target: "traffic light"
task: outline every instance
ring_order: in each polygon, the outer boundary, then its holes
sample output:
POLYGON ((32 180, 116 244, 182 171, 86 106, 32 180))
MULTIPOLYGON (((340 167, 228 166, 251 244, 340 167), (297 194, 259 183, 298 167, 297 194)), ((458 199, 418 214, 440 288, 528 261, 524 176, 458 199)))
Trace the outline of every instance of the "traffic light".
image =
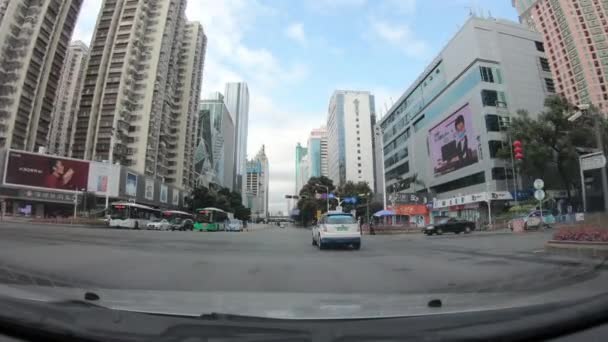
POLYGON ((514 158, 517 160, 522 160, 524 157, 522 145, 521 141, 517 140, 516 139, 513 143, 513 148, 514 158))

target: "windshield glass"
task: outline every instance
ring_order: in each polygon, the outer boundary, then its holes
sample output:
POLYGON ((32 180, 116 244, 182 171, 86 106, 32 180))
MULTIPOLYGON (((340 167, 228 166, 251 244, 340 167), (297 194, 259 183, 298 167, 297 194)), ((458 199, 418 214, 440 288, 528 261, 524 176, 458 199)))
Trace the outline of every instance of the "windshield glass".
POLYGON ((0 309, 5 295, 1 286, 29 285, 57 302, 84 299, 87 291, 100 291, 99 305, 111 303, 141 311, 180 313, 194 309, 217 313, 275 315, 296 319, 311 313, 365 318, 385 315, 438 314, 501 307, 492 301, 508 293, 516 304, 531 305, 528 295, 544 302, 564 301, 608 290, 608 162, 608 0, 86 0, 0 0, 0 309), (436 298, 445 304, 434 311, 425 305, 436 298))

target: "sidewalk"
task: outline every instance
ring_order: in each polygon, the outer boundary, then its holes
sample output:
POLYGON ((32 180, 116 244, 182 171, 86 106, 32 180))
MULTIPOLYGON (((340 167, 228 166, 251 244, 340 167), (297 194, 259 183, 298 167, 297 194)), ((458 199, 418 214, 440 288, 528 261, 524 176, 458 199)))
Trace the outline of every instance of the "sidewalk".
POLYGON ((82 228, 109 228, 104 224, 90 224, 79 222, 71 223, 73 222, 67 221, 60 222, 46 221, 42 219, 19 217, 6 216, 0 221, 0 225, 6 226, 10 226, 12 224, 20 224, 40 226, 57 226, 61 227, 82 228))

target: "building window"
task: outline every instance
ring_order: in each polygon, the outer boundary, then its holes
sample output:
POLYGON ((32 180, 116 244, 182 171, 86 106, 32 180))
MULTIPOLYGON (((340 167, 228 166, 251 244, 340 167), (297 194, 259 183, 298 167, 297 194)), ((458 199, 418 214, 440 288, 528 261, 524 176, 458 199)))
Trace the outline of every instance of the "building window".
POLYGON ((363 172, 359 169, 358 172, 360 174, 363 172))
POLYGON ((359 128, 359 124, 358 125, 357 123, 356 128, 359 128))
POLYGON ((498 102, 498 95, 497 91, 493 90, 485 90, 485 89, 481 91, 482 100, 482 104, 485 106, 496 106, 497 100, 498 102))
POLYGON ((458 189, 463 188, 474 185, 481 184, 485 183, 485 174, 483 171, 478 173, 438 185, 431 188, 434 192, 440 193, 458 189))
POLYGON ((484 82, 494 83, 494 79, 492 69, 489 67, 480 66, 481 80, 484 82))
POLYGON ((498 151, 503 147, 504 143, 501 141, 493 140, 491 140, 487 143, 489 144, 490 158, 496 158, 497 156, 498 151))
POLYGON ((537 51, 543 52, 545 51, 543 42, 535 41, 535 44, 537 51))
POLYGON ((357 137, 357 141, 360 141, 360 137, 357 137))
POLYGON ((360 147, 360 143, 357 143, 357 147, 360 147))
POLYGON ((553 79, 549 78, 547 78, 543 79, 545 80, 546 90, 551 93, 555 93, 555 85, 553 79))
POLYGON ((357 160, 361 160, 361 157, 360 156, 356 157, 359 159, 357 160))
POLYGON ((358 163, 358 167, 361 167, 361 163, 358 163))
POLYGON ((550 65, 547 59, 542 57, 540 57, 540 64, 543 71, 545 71, 549 72, 550 70, 550 65))
POLYGON ((485 118, 486 124, 486 128, 488 132, 499 132, 500 130, 500 126, 499 119, 498 115, 488 114, 485 118))
POLYGON ((492 179, 494 180, 498 180, 513 179, 513 170, 510 168, 498 167, 494 167, 496 168, 492 168, 492 179))
POLYGON ((360 154, 362 152, 359 150, 357 150, 357 153, 360 154))

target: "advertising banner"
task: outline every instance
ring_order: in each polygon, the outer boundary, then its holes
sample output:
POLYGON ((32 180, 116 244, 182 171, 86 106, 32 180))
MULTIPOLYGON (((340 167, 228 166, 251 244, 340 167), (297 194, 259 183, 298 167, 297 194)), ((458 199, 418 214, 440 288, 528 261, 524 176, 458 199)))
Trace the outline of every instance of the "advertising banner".
POLYGON ((69 191, 80 191, 88 188, 89 162, 80 160, 52 156, 41 154, 9 150, 8 152, 5 173, 4 184, 18 186, 24 186, 69 191))
POLYGON ((135 174, 131 173, 127 173, 125 188, 125 193, 127 196, 131 196, 135 197, 137 192, 137 180, 138 176, 135 174))
POLYGON ((118 196, 119 188, 120 170, 120 166, 106 163, 94 162, 90 162, 89 166, 88 187, 88 192, 93 192, 99 195, 105 195, 107 191, 108 195, 114 197, 118 196))
POLYGON ((467 104, 434 127, 429 130, 429 138, 430 157, 435 176, 446 174, 478 162, 478 142, 473 128, 472 117, 472 113, 469 105, 467 104))
POLYGON ((145 192, 144 197, 149 200, 153 200, 154 198, 154 181, 155 180, 146 178, 145 183, 145 192))
POLYGON ((160 187, 160 202, 163 203, 167 203, 168 199, 168 189, 167 185, 162 184, 160 187))
POLYGON ((172 191, 172 203, 174 206, 178 206, 179 204, 179 190, 178 190, 174 188, 172 191))

